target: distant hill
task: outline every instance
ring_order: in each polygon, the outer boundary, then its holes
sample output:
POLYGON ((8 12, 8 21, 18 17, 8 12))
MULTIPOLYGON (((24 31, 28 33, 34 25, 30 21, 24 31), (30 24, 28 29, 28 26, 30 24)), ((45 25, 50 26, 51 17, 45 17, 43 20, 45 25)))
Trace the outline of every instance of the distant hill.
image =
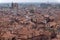
MULTIPOLYGON (((60 4, 58 3, 18 3, 18 5, 24 7, 32 5, 35 6, 39 6, 43 8, 55 6, 55 7, 59 7, 60 9, 60 4)), ((12 6, 11 4, 13 3, 0 3, 0 7, 7 7, 5 8, 9 7, 13 7, 12 6)))

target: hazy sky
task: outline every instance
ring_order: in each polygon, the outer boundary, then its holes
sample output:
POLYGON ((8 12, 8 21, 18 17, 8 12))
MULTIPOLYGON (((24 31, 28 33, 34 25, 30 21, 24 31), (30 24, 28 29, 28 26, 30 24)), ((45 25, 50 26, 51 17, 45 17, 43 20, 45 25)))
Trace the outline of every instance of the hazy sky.
POLYGON ((11 2, 9 3, 14 2, 20 2, 18 3, 25 2, 23 3, 28 2, 52 2, 56 3, 54 2, 60 3, 60 0, 0 0, 0 3, 7 3, 11 2))

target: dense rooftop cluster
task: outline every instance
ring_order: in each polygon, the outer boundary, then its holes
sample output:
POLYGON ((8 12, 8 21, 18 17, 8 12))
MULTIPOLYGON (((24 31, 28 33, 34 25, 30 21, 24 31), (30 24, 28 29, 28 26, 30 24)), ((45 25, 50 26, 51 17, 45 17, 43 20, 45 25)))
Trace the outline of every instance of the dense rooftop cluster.
POLYGON ((50 7, 49 7, 46 9, 41 8, 37 6, 36 7, 34 6, 29 6, 24 8, 22 7, 23 8, 18 8, 18 5, 16 4, 11 5, 14 7, 10 8, 4 8, 0 9, 0 40, 60 40, 60 21, 59 17, 60 13, 60 9, 53 9, 50 7))

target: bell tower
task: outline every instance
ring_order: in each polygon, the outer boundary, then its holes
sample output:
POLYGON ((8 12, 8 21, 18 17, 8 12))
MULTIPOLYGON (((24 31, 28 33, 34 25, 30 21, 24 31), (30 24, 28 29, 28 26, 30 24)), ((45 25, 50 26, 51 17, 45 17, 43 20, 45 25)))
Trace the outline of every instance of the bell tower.
POLYGON ((16 15, 18 14, 18 3, 12 3, 12 6, 13 14, 16 15))
POLYGON ((17 9, 18 7, 18 3, 12 3, 12 7, 13 9, 17 9))

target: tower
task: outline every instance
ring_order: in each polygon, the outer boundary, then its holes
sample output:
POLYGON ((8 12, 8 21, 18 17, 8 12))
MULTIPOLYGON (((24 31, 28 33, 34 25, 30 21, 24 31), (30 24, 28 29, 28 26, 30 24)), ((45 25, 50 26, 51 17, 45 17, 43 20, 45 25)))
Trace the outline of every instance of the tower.
POLYGON ((12 8, 14 15, 17 15, 18 13, 18 3, 12 3, 12 8))
POLYGON ((14 9, 18 9, 18 3, 12 3, 12 8, 14 9))

